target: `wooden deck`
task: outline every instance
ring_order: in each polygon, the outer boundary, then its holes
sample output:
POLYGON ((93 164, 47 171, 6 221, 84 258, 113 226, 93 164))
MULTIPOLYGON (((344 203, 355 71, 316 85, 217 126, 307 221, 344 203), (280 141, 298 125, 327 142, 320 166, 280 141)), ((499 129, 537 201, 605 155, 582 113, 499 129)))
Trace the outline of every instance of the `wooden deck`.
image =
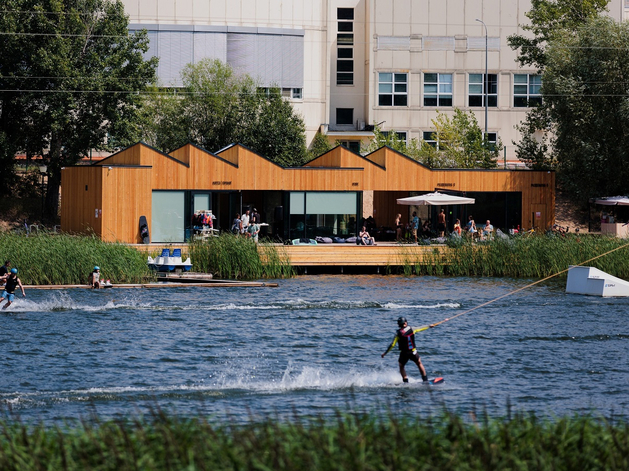
POLYGON ((285 246, 284 249, 292 266, 303 267, 345 266, 349 267, 372 266, 377 267, 400 266, 421 263, 432 263, 436 257, 442 258, 447 252, 447 246, 422 246, 406 244, 386 243, 379 243, 375 246, 359 246, 352 244, 328 244, 285 246))
MULTIPOLYGON (((380 242, 375 246, 358 246, 354 244, 329 244, 285 246, 277 243, 278 250, 287 256, 292 266, 299 267, 367 267, 371 266, 376 267, 403 266, 411 264, 427 264, 434 263, 436 257, 440 257, 441 264, 449 249, 443 245, 420 246, 411 244, 400 244, 393 242, 380 242)), ((181 248, 184 259, 188 255, 188 244, 184 243, 174 244, 129 244, 133 248, 153 255, 161 253, 162 248, 181 248)))

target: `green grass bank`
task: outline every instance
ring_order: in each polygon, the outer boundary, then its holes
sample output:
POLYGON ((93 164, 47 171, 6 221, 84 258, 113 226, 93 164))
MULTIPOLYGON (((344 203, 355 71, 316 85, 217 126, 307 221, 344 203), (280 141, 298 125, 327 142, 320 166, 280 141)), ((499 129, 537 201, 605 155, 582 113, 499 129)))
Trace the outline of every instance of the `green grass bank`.
MULTIPOLYGON (((543 278, 566 270, 569 265, 576 265, 597 257, 588 264, 620 278, 629 279, 629 241, 605 236, 571 234, 565 237, 542 235, 514 237, 473 244, 468 239, 448 240, 449 249, 442 253, 437 249, 422 260, 414 259, 410 251, 401 260, 401 266, 388 267, 389 274, 452 276, 481 276, 543 278)), ((29 285, 84 284, 95 265, 100 266, 104 278, 116 283, 140 283, 155 280, 154 275, 147 266, 145 254, 127 245, 103 242, 96 237, 41 233, 28 236, 6 232, 0 234, 0 263, 9 258, 13 267, 17 267, 23 283, 29 285)), ((284 278, 294 276, 297 271, 291 266, 284 246, 261 242, 258 246, 249 239, 225 234, 220 236, 190 243, 188 250, 196 272, 211 273, 218 278, 247 280, 284 278)))
MULTIPOLYGON (((109 279, 114 283, 141 283, 155 280, 155 274, 148 268, 146 254, 126 245, 104 242, 93 236, 73 236, 65 234, 42 233, 28 235, 3 232, 0 236, 0 265, 7 259, 19 270, 18 275, 24 284, 36 285, 86 284, 89 274, 95 266, 100 266, 103 279, 109 279)), ((280 278, 294 275, 282 247, 261 243, 259 249, 252 240, 226 234, 219 237, 189 244, 189 252, 194 264, 194 271, 213 274, 221 279, 237 279, 250 280, 264 278, 280 278)))
POLYGON ((509 419, 464 420, 459 416, 449 413, 425 419, 410 416, 379 418, 369 414, 338 414, 336 419, 309 419, 295 418, 288 421, 265 420, 244 425, 216 424, 201 418, 182 418, 157 412, 148 418, 122 419, 112 421, 84 420, 77 426, 52 427, 24 425, 18 421, 0 422, 0 469, 6 471, 75 470, 79 471, 172 470, 340 470, 366 471, 375 470, 452 470, 485 471, 540 470, 569 471, 629 469, 629 425, 623 421, 612 422, 591 417, 573 417, 541 421, 532 416, 518 415, 509 419))

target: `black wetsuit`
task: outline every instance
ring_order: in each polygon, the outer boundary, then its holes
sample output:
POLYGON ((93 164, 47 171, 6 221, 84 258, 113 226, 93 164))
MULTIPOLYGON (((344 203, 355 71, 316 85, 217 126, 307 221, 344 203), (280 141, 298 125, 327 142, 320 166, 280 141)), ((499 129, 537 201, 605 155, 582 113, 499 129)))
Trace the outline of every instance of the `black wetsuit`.
POLYGON ((18 285, 18 278, 17 276, 11 277, 13 276, 9 276, 6 280, 6 283, 4 289, 7 293, 12 294, 14 294, 15 290, 18 285))
POLYGON ((430 327, 427 325, 416 329, 413 329, 409 326, 397 330, 394 338, 387 350, 383 355, 387 354, 398 342, 400 351, 399 363, 403 366, 410 360, 419 365, 419 354, 417 353, 415 339, 415 333, 426 330, 430 327))
POLYGON ((416 349, 415 337, 413 329, 408 325, 406 328, 396 330, 396 334, 400 351, 399 360, 398 360, 401 365, 405 365, 410 360, 417 364, 419 360, 419 355, 416 349))

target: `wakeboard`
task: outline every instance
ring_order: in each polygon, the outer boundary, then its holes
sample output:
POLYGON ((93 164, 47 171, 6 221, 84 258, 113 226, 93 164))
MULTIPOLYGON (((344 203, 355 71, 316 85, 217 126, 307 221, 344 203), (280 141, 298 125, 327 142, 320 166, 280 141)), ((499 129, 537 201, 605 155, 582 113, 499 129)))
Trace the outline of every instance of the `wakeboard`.
MULTIPOLYGON (((415 385, 436 385, 441 384, 445 381, 443 377, 436 377, 425 382, 421 381, 412 384, 415 385)), ((407 385, 410 383, 400 383, 403 385, 407 385)))

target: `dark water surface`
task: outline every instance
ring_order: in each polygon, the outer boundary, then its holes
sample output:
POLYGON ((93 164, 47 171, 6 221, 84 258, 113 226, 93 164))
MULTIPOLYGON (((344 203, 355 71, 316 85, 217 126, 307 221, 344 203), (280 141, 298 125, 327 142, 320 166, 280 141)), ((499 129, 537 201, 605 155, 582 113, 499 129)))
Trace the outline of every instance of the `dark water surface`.
POLYGON ((368 410, 402 409, 419 414, 436 413, 444 408, 464 413, 485 409, 493 416, 506 416, 508 407, 550 417, 592 412, 606 416, 629 417, 629 300, 566 295, 564 281, 541 283, 416 335, 429 376, 444 376, 444 385, 424 387, 415 365, 409 364, 410 385, 401 385, 396 350, 383 359, 379 357, 393 337, 398 316, 405 315, 412 327, 441 321, 529 284, 532 280, 465 278, 353 276, 304 276, 279 282, 279 288, 179 288, 46 291, 31 289, 1 316, 3 326, 0 335, 0 406, 30 421, 86 418, 95 412, 102 418, 143 413, 155 406, 182 415, 209 415, 221 420, 248 421, 250 416, 328 415, 345 408, 368 410))

